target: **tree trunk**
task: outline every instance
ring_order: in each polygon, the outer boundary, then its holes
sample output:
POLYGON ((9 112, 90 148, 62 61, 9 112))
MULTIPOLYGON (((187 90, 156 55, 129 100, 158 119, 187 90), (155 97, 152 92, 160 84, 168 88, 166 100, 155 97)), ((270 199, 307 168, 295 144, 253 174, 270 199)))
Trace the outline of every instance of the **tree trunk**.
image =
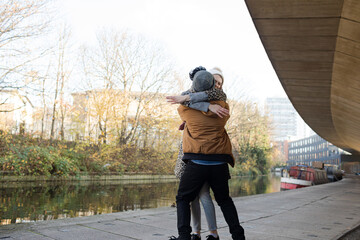
POLYGON ((61 139, 63 142, 64 138, 64 118, 62 115, 61 122, 61 126, 60 133, 61 139))
POLYGON ((55 94, 55 99, 53 107, 52 119, 51 128, 50 137, 50 141, 52 141, 54 137, 54 129, 55 121, 56 117, 55 119, 56 110, 56 106, 57 90, 55 94))

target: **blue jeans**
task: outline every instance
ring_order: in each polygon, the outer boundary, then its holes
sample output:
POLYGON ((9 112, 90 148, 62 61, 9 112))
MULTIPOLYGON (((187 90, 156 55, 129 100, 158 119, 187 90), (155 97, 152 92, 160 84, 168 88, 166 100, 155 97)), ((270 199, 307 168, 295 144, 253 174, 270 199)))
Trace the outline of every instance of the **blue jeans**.
POLYGON ((201 228, 201 212, 199 198, 203 206, 208 225, 209 232, 210 231, 212 231, 217 230, 216 217, 214 205, 210 194, 210 188, 209 183, 205 182, 200 191, 198 195, 191 203, 191 220, 193 228, 193 232, 200 232, 201 228))
POLYGON ((177 205, 177 224, 179 235, 179 240, 191 240, 191 231, 190 220, 191 216, 190 209, 190 202, 194 200, 199 193, 205 182, 208 182, 214 193, 215 199, 219 206, 229 227, 230 232, 234 240, 245 240, 244 230, 240 225, 237 212, 234 204, 229 194, 228 180, 229 178, 229 170, 227 164, 217 165, 201 165, 193 163, 190 160, 186 167, 183 175, 180 181, 178 192, 176 197, 177 205))

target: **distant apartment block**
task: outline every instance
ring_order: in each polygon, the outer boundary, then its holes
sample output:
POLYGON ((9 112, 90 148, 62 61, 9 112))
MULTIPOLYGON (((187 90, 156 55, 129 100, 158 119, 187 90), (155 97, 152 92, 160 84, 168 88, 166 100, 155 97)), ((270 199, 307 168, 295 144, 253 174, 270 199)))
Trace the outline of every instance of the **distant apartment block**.
POLYGON ((283 141, 291 139, 296 137, 298 129, 297 124, 297 115, 296 111, 289 100, 286 98, 266 98, 266 107, 268 111, 272 121, 273 131, 273 136, 275 141, 283 141))
POLYGON ((301 118, 291 103, 288 98, 266 98, 266 109, 272 121, 273 133, 273 139, 276 141, 283 141, 287 140, 289 141, 298 139, 310 136, 315 134, 307 125, 301 118))
POLYGON ((329 164, 336 165, 340 166, 341 162, 341 155, 344 151, 328 142, 319 136, 318 135, 314 135, 309 137, 295 141, 289 142, 288 156, 288 160, 287 165, 292 166, 302 164, 312 166, 313 162, 322 162, 325 164, 329 164))

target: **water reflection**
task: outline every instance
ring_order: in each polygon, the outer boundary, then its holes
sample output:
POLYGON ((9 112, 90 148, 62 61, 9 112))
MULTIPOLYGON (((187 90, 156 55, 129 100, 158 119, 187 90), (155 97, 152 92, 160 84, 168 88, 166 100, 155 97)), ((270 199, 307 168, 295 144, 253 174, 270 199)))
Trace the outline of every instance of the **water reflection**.
POLYGON ((278 192, 280 191, 280 177, 274 176, 276 175, 273 175, 269 176, 253 177, 240 178, 236 178, 229 180, 230 194, 233 198, 234 197, 246 196, 251 195, 267 193, 278 192))
MULTIPOLYGON (((175 200, 178 185, 178 181, 138 181, 134 180, 126 182, 122 181, 112 182, 75 182, 58 184, 52 183, 22 183, 4 184, 0 185, 0 217, 1 225, 23 222, 38 221, 94 215, 108 213, 151 208, 155 208, 165 206, 170 206, 175 200)), ((277 192, 280 191, 280 177, 270 176, 254 178, 232 178, 229 183, 230 187, 230 193, 232 197, 244 196, 265 193, 277 192)))

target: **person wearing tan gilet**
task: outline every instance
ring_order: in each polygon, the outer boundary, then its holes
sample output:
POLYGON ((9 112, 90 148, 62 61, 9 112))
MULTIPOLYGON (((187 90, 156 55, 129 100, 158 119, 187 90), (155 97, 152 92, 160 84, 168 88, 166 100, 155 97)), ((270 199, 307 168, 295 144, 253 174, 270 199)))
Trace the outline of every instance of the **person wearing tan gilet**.
MULTIPOLYGON (((180 182, 178 192, 176 197, 177 209, 177 222, 179 237, 171 239, 187 240, 191 240, 190 211, 190 202, 195 199, 199 192, 205 182, 209 184, 214 193, 215 199, 220 207, 226 221, 233 239, 238 240, 245 240, 244 230, 240 225, 237 212, 234 204, 229 194, 228 180, 230 176, 228 165, 234 166, 234 158, 231 151, 231 142, 224 127, 229 117, 220 118, 216 114, 209 111, 205 113, 181 105, 178 108, 178 112, 182 120, 186 122, 183 137, 183 147, 184 155, 183 159, 187 164, 180 182)), ((203 85, 216 84, 213 75, 207 71, 200 71, 195 74, 193 82, 193 86, 195 90, 203 85)), ((215 103, 224 108, 229 109, 228 104, 222 101, 210 102, 215 103)))

